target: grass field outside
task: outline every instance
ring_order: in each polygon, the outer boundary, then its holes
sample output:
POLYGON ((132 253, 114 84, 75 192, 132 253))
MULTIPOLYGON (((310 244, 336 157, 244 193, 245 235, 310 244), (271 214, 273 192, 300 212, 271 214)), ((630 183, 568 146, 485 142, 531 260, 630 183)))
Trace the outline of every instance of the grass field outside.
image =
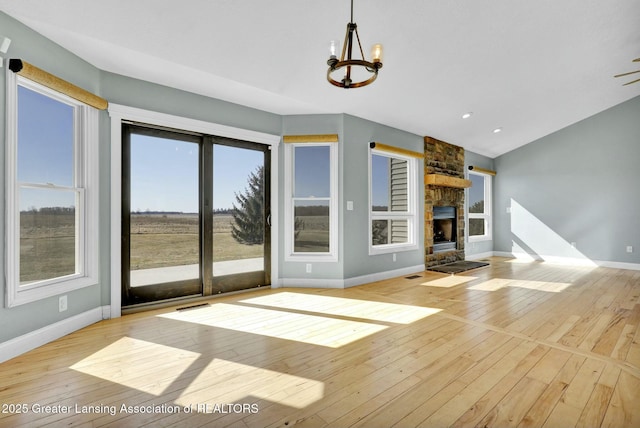
MULTIPOLYGON (((198 264, 200 259, 199 218, 197 214, 151 213, 131 213, 131 270, 198 264)), ((47 279, 76 273, 75 258, 76 251, 75 222, 75 214, 71 212, 57 214, 30 212, 23 212, 20 217, 21 221, 20 236, 20 282, 26 282, 47 279)), ((234 221, 231 214, 214 214, 213 219, 213 261, 217 262, 264 257, 264 245, 247 245, 239 243, 232 237, 231 232, 234 221)), ((329 243, 329 231, 328 216, 301 216, 301 226, 296 238, 295 250, 302 252, 316 252, 327 251, 329 243)))

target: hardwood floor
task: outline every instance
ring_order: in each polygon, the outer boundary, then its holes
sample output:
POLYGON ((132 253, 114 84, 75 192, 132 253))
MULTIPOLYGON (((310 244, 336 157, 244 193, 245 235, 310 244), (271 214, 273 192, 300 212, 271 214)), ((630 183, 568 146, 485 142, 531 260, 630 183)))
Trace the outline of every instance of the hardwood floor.
POLYGON ((0 426, 87 426, 139 427, 144 426, 329 427, 640 427, 640 271, 520 263, 507 259, 491 258, 491 266, 453 276, 422 271, 415 279, 398 278, 347 289, 284 289, 266 290, 209 300, 210 305, 181 311, 172 308, 131 315, 95 324, 0 365, 0 426))

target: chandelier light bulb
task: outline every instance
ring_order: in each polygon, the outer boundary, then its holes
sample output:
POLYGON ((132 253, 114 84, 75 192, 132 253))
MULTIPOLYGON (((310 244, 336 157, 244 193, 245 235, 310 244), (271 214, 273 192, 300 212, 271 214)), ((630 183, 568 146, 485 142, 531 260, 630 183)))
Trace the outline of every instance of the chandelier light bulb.
POLYGON ((329 51, 330 57, 336 57, 338 52, 340 48, 340 44, 339 40, 335 39, 329 42, 329 51))
POLYGON ((375 63, 381 63, 383 58, 383 48, 382 44, 374 44, 372 48, 371 53, 372 61, 375 63))

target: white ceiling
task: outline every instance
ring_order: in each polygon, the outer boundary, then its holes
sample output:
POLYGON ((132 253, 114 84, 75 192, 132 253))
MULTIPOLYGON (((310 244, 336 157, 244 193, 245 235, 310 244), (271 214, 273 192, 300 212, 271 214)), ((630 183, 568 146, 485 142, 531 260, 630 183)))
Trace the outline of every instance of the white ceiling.
POLYGON ((381 42, 385 47, 384 65, 376 82, 367 87, 347 90, 331 86, 326 80, 329 39, 343 38, 350 12, 349 0, 108 0, 0 0, 0 9, 103 70, 121 74, 281 114, 347 113, 420 135, 429 135, 492 158, 639 95, 640 84, 621 86, 634 77, 614 79, 612 75, 640 69, 632 60, 640 56, 640 0, 401 0, 355 0, 354 17, 367 56, 371 44, 381 42), (475 114, 467 120, 460 117, 469 110, 475 114), (496 135, 492 131, 500 126, 504 131, 496 135))

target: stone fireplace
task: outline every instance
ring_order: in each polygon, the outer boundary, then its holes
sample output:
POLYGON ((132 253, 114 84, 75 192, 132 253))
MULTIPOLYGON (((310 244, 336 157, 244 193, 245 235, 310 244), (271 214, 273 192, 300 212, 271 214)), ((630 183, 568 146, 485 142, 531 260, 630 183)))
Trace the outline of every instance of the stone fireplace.
POLYGON ((464 178, 464 148, 429 137, 424 137, 425 161, 425 264, 427 268, 438 265, 464 260, 464 247, 465 227, 464 216, 464 189, 472 184, 464 178))

